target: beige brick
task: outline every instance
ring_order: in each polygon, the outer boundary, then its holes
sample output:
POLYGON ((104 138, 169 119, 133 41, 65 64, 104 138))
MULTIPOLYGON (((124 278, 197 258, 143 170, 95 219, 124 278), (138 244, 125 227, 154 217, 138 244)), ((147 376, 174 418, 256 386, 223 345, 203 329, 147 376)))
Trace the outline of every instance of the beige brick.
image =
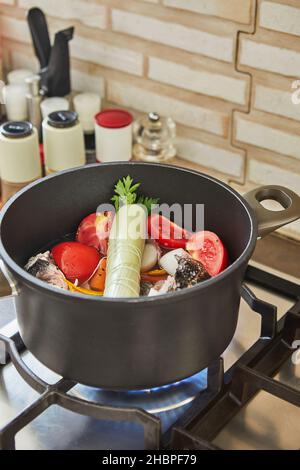
POLYGON ((31 39, 29 29, 26 21, 17 19, 12 17, 2 16, 0 19, 0 25, 1 35, 6 38, 23 42, 31 43, 31 39))
POLYGON ((300 186, 300 173, 297 173, 283 169, 269 163, 253 159, 249 161, 248 177, 249 181, 257 184, 264 185, 279 185, 287 187, 299 194, 300 186))
POLYGON ((300 120, 300 105, 297 105, 292 102, 292 91, 286 91, 273 88, 258 84, 256 84, 254 88, 254 109, 260 110, 293 119, 300 120))
MULTIPOLYGON (((110 44, 85 38, 75 35, 74 39, 70 42, 71 54, 76 58, 80 59, 133 74, 136 75, 142 75, 143 71, 143 56, 139 53, 122 47, 118 47, 110 44)), ((1 17, 1 25, 2 35, 6 38, 12 39, 17 41, 31 43, 30 33, 26 22, 18 19, 5 16, 1 17)))
POLYGON ((300 135, 291 134, 284 131, 254 122, 238 117, 236 121, 236 140, 242 142, 258 147, 273 151, 274 152, 300 159, 300 135))
POLYGON ((188 27, 175 23, 163 21, 158 19, 120 10, 114 9, 112 13, 113 30, 132 35, 148 40, 157 42, 192 52, 198 53, 224 61, 229 62, 233 61, 234 49, 234 43, 232 37, 219 35, 188 27))
POLYGON ((15 0, 0 0, 0 7, 2 3, 3 4, 8 5, 13 5, 15 4, 15 0))
POLYGON ((287 76, 297 77, 300 76, 300 52, 280 47, 270 45, 263 43, 259 43, 246 39, 242 39, 241 44, 240 63, 250 67, 281 74, 287 76))
POLYGON ((251 19, 250 15, 251 11, 251 6, 252 0, 187 0, 163 0, 164 5, 194 12, 206 15, 211 15, 238 22, 249 24, 251 19))
POLYGON ((220 74, 201 69, 196 70, 186 66, 154 57, 150 57, 149 62, 149 77, 155 80, 185 89, 239 104, 245 104, 247 95, 247 82, 245 78, 240 79, 220 74))
POLYGON ((108 85, 108 100, 122 106, 133 108, 142 112, 146 112, 155 111, 164 116, 170 116, 179 123, 192 127, 200 129, 219 135, 225 135, 228 130, 229 120, 225 113, 215 110, 197 106, 165 96, 134 86, 109 80, 108 85))
POLYGON ((38 72, 39 70, 39 65, 37 60, 34 56, 32 53, 32 55, 28 55, 18 51, 14 50, 11 51, 11 55, 12 67, 15 69, 20 68, 24 68, 28 69, 28 68, 34 72, 38 72))
POLYGON ((178 156, 185 160, 192 162, 217 171, 222 172, 236 178, 240 178, 242 174, 244 165, 244 158, 242 154, 237 152, 218 147, 197 141, 184 138, 178 138, 177 141, 178 156))
POLYGON ((95 76, 83 72, 76 69, 71 69, 72 88, 73 90, 85 92, 90 92, 100 94, 103 98, 105 95, 105 82, 104 78, 94 75, 95 76))
POLYGON ((125 48, 114 46, 114 45, 77 36, 71 41, 71 50, 74 57, 79 59, 126 72, 136 75, 142 75, 143 71, 143 58, 142 54, 133 51, 125 48))
POLYGON ((228 184, 231 180, 231 179, 230 175, 225 175, 225 174, 200 165, 198 163, 194 163, 190 161, 184 160, 178 157, 176 157, 170 164, 195 171, 197 171, 213 177, 228 184))
POLYGON ((105 6, 93 2, 81 0, 19 0, 19 6, 25 8, 31 8, 37 6, 41 8, 46 14, 64 19, 75 19, 80 21, 84 24, 93 27, 97 27, 103 29, 105 29, 107 25, 107 10, 105 6))
POLYGON ((295 8, 290 6, 283 3, 276 3, 268 1, 264 1, 261 5, 260 12, 260 26, 269 29, 299 36, 300 36, 300 8, 295 8))

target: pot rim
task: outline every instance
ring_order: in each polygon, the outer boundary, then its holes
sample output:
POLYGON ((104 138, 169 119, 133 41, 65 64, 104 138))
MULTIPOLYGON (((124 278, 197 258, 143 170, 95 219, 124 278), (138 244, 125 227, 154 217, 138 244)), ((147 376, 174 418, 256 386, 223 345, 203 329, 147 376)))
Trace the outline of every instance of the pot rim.
POLYGON ((195 175, 206 179, 220 186, 231 193, 240 203, 244 208, 250 220, 251 228, 249 235, 249 239, 246 247, 239 257, 227 268, 223 272, 217 276, 209 279, 191 288, 187 288, 180 291, 174 292, 152 297, 122 298, 117 299, 105 297, 88 296, 80 293, 75 293, 57 288, 38 279, 29 274, 14 261, 6 250, 2 242, 1 231, 2 223, 6 214, 17 200, 21 198, 23 194, 35 187, 41 185, 49 180, 62 176, 66 174, 84 170, 88 168, 98 168, 100 163, 92 164, 55 173, 40 179, 30 184, 21 190, 10 199, 3 207, 0 212, 0 256, 12 272, 33 288, 42 288, 49 295, 59 296, 66 300, 74 299, 95 302, 121 304, 137 304, 144 303, 148 306, 160 304, 167 302, 178 301, 182 300, 188 296, 193 296, 202 290, 211 287, 220 283, 243 265, 249 261, 256 245, 258 229, 257 222, 254 211, 243 197, 235 190, 225 183, 207 174, 175 165, 155 163, 131 162, 114 162, 110 163, 102 163, 100 166, 141 166, 146 165, 154 167, 161 167, 195 175))

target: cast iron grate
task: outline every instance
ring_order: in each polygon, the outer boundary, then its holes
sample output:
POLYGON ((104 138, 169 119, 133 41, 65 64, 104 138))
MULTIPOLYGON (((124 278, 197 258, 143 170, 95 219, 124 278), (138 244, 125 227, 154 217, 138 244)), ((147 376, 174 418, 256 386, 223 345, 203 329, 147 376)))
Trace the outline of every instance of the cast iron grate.
POLYGON ((258 392, 262 390, 293 405, 300 407, 300 391, 273 379, 274 376, 291 356, 295 350, 293 346, 294 342, 300 339, 300 286, 296 284, 251 266, 247 273, 247 279, 267 288, 294 299, 295 303, 280 321, 276 324, 276 307, 258 299, 248 288, 244 286, 242 295, 253 310, 261 315, 261 338, 240 359, 225 375, 223 384, 213 400, 208 401, 206 406, 202 402, 205 392, 194 401, 187 413, 173 426, 171 445, 172 449, 189 450, 219 450, 212 443, 219 433, 232 419, 258 392))
POLYGON ((225 375, 222 358, 209 367, 207 373, 207 388, 198 395, 182 417, 166 433, 162 434, 160 419, 141 409, 106 406, 78 398, 68 394, 77 384, 64 379, 51 386, 33 373, 24 362, 20 354, 20 337, 8 338, 0 334, 0 344, 3 366, 10 359, 22 378, 41 396, 0 430, 0 449, 15 450, 15 438, 17 433, 52 406, 57 405, 67 410, 96 419, 120 422, 127 421, 143 425, 145 449, 152 450, 169 447, 179 450, 215 450, 219 449, 211 442, 224 427, 259 390, 264 390, 300 408, 300 392, 273 379, 275 374, 294 351, 293 346, 294 341, 300 339, 300 287, 296 284, 251 266, 247 273, 247 280, 254 281, 260 285, 295 299, 295 304, 277 324, 277 307, 257 298, 247 286, 243 287, 242 296, 252 309, 261 315, 261 333, 260 338, 225 375))

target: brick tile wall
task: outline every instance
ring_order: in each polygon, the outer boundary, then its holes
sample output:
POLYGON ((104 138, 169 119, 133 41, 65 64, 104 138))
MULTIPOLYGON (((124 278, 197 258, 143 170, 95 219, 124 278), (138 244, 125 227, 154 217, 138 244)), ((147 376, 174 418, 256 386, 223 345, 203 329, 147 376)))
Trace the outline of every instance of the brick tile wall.
MULTIPOLYGON (((71 47, 73 89, 99 92, 107 103, 126 107, 137 114, 155 109, 163 115, 171 115, 178 123, 178 155, 189 166, 198 167, 234 185, 242 191, 257 184, 286 184, 300 193, 300 106, 292 103, 292 83, 300 77, 300 0, 125 0, 0 0, 3 72, 15 67, 29 67, 36 71, 38 66, 33 54, 26 19, 27 8, 40 6, 47 14, 52 35, 58 29, 74 24, 77 33, 71 47)), ((300 238, 300 224, 293 224, 283 233, 300 238)))

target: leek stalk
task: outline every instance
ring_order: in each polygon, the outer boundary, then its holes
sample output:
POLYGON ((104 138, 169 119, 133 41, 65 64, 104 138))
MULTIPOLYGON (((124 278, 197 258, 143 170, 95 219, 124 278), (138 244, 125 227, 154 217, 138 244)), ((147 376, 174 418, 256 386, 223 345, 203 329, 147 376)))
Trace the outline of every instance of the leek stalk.
POLYGON ((104 294, 105 297, 118 298, 127 298, 138 297, 140 293, 140 275, 142 259, 145 246, 145 241, 147 234, 147 215, 145 210, 142 206, 135 204, 123 205, 116 214, 110 234, 107 264, 106 284, 104 294))

